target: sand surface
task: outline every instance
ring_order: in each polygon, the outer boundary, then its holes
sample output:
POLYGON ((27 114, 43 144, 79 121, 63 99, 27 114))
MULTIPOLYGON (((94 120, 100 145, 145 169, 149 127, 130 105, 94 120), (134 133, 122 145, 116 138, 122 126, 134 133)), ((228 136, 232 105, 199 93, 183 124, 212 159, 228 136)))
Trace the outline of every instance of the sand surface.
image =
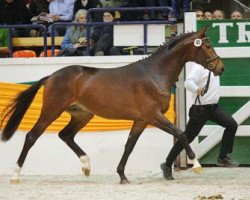
POLYGON ((191 169, 176 171, 174 173, 175 181, 168 181, 163 178, 161 172, 157 173, 153 172, 142 172, 134 174, 126 174, 131 183, 126 185, 120 185, 118 176, 114 171, 114 174, 100 175, 91 174, 90 177, 86 177, 81 174, 76 175, 50 176, 39 176, 23 175, 21 183, 17 184, 10 184, 10 175, 0 175, 0 199, 20 200, 37 199, 44 199, 48 200, 53 199, 61 199, 102 200, 154 200, 195 200, 214 199, 237 200, 250 200, 250 168, 245 167, 228 169, 229 168, 220 168, 215 167, 211 168, 204 168, 203 173, 199 175, 192 173, 191 169))

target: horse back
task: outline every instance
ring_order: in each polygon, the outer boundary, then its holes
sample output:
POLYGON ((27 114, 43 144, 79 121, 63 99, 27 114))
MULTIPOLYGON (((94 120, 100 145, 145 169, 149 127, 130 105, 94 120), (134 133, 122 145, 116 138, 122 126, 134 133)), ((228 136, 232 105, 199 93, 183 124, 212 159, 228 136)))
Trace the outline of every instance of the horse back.
POLYGON ((106 118, 119 119, 131 119, 133 120, 141 118, 145 118, 145 115, 150 115, 157 108, 162 106, 162 102, 159 102, 159 97, 157 93, 157 84, 152 84, 152 81, 149 75, 139 67, 135 67, 131 65, 125 67, 115 68, 94 68, 74 65, 60 70, 53 74, 48 82, 48 88, 52 85, 56 86, 58 91, 63 92, 67 99, 69 105, 77 105, 89 112, 106 118))

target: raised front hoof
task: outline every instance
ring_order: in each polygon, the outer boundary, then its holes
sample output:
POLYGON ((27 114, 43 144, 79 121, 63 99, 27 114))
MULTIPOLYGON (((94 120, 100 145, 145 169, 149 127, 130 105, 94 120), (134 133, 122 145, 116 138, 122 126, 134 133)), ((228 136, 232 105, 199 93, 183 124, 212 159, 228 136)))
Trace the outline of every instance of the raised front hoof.
POLYGON ((197 167, 193 167, 192 170, 193 172, 197 174, 201 174, 203 170, 201 166, 197 167))
POLYGON ((122 179, 124 180, 120 180, 120 184, 122 185, 129 184, 131 183, 127 180, 129 179, 122 179))
POLYGON ((11 178, 10 181, 11 184, 17 184, 21 183, 21 180, 17 178, 11 178))
POLYGON ((82 171, 85 176, 89 177, 90 173, 90 169, 89 169, 82 167, 82 171))

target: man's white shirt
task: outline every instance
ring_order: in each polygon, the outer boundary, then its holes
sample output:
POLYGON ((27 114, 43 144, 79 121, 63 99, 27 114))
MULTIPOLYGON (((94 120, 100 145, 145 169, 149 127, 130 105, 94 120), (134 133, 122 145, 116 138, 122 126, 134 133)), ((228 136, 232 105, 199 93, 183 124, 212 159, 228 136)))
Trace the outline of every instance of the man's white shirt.
MULTIPOLYGON (((186 79, 184 85, 186 89, 192 93, 193 102, 195 102, 196 96, 197 98, 197 93, 196 93, 199 87, 200 88, 205 87, 208 78, 209 72, 209 71, 202 66, 196 63, 192 62, 193 63, 189 63, 190 70, 186 77, 186 79)), ((214 104, 218 103, 220 95, 219 94, 220 80, 219 76, 214 76, 213 71, 211 74, 209 86, 208 90, 204 96, 200 96, 199 98, 200 98, 201 105, 214 104)), ((199 102, 196 103, 199 104, 199 102)))

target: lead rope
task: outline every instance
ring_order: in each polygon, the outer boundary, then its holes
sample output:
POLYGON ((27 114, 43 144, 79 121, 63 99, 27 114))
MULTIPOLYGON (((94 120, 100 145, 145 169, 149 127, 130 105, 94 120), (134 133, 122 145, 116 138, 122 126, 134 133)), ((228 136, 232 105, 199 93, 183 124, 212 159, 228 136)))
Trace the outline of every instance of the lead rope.
POLYGON ((144 177, 138 178, 136 179, 141 180, 151 178, 159 175, 163 173, 162 170, 161 172, 155 173, 151 175, 146 176, 144 177))
MULTIPOLYGON (((211 71, 209 71, 209 72, 206 85, 205 84, 204 92, 201 96, 204 96, 207 92, 209 88, 211 73, 211 71)), ((199 96, 201 95, 198 94, 196 97, 194 105, 196 105, 197 101, 199 102, 199 105, 201 105, 200 97, 199 96)))

